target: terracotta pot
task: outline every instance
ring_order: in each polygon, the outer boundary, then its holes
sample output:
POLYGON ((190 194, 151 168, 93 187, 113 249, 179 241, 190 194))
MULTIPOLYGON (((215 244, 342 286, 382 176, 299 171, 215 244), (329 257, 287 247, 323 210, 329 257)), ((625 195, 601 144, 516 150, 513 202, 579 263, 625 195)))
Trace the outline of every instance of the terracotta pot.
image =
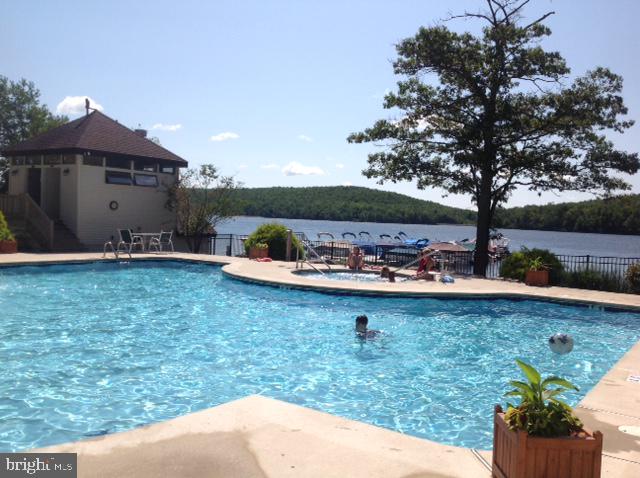
POLYGON ((17 247, 17 241, 13 240, 2 240, 4 241, 0 241, 0 253, 16 253, 18 252, 17 247))
POLYGON ((260 258, 264 258, 268 257, 268 248, 263 248, 251 247, 249 251, 249 258, 252 259, 260 258))
POLYGON ((497 478, 540 478, 554 476, 566 478, 597 478, 601 476, 602 445, 603 441, 602 433, 598 431, 592 433, 585 430, 575 436, 552 438, 533 437, 522 431, 511 431, 504 419, 504 414, 499 404, 495 408, 494 419, 494 431, 492 477, 497 478))
POLYGON ((525 284, 532 286, 549 286, 549 270, 536 270, 538 271, 530 270, 526 271, 525 284))

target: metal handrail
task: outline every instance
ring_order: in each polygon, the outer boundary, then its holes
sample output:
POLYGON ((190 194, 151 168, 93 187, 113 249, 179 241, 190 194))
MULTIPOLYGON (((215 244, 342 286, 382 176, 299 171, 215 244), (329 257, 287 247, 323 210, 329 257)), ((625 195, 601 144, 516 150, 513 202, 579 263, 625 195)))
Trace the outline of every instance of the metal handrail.
POLYGON ((308 241, 303 241, 303 245, 310 251, 326 266, 329 271, 332 270, 330 266, 322 256, 310 245, 308 241))
POLYGON ((398 272, 415 264, 419 262, 422 258, 423 257, 418 257, 418 258, 411 262, 403 265, 396 269, 394 272, 398 272))

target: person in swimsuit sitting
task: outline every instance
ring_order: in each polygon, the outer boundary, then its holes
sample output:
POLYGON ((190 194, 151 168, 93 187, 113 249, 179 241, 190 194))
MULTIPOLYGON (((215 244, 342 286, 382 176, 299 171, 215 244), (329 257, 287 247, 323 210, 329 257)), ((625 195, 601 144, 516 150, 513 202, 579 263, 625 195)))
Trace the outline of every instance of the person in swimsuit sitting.
POLYGON ((434 253, 428 249, 421 250, 421 259, 418 268, 416 272, 415 280, 423 279, 428 280, 434 280, 434 276, 432 274, 428 273, 434 269, 435 269, 436 264, 433 258, 434 253))
POLYGON ((381 333, 379 330, 369 330, 367 327, 368 321, 368 317, 365 315, 361 315, 356 318, 355 328, 357 335, 361 338, 373 338, 377 336, 381 333))
POLYGON ((363 269, 365 265, 364 258, 359 247, 358 246, 354 246, 348 257, 347 262, 347 268, 355 270, 359 270, 363 269))

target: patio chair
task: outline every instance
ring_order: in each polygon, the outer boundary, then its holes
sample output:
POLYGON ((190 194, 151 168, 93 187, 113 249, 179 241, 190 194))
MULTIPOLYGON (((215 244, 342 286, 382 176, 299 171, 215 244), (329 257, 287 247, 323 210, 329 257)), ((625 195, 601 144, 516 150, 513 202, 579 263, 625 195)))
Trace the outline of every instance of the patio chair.
POLYGON ((172 235, 173 231, 165 232, 166 231, 161 231, 159 236, 152 237, 149 243, 149 251, 153 248, 158 252, 163 252, 163 248, 170 247, 171 252, 175 252, 174 247, 172 240, 172 235))
POLYGON ((141 251, 144 251, 144 239, 140 236, 134 235, 130 229, 118 229, 120 239, 116 248, 116 252, 126 252, 130 255, 134 247, 139 246, 141 251))

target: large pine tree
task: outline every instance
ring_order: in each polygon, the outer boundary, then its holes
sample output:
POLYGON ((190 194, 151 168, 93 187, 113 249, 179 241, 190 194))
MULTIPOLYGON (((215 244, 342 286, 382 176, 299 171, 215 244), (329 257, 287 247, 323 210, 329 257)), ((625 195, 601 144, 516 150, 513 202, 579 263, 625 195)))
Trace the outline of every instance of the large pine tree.
POLYGON ((399 120, 380 120, 364 131, 350 135, 348 140, 355 143, 378 142, 388 146, 382 151, 370 154, 364 175, 384 181, 417 181, 418 188, 439 187, 449 193, 470 194, 477 207, 477 243, 474 273, 485 275, 490 226, 496 209, 518 186, 538 191, 587 191, 602 194, 631 188, 626 182, 611 172, 636 173, 640 165, 638 155, 617 150, 604 134, 608 131, 622 132, 634 123, 620 118, 628 113, 621 96, 622 78, 605 68, 598 67, 566 85, 570 71, 560 53, 544 51, 539 41, 552 33, 543 22, 553 11, 527 23, 522 16, 523 8, 530 0, 486 0, 487 11, 479 13, 466 13, 458 17, 477 19, 485 24, 481 36, 453 32, 443 25, 420 29, 418 34, 397 44, 398 59, 394 63, 395 74, 401 75, 397 92, 386 95, 384 107, 403 110, 399 120))

